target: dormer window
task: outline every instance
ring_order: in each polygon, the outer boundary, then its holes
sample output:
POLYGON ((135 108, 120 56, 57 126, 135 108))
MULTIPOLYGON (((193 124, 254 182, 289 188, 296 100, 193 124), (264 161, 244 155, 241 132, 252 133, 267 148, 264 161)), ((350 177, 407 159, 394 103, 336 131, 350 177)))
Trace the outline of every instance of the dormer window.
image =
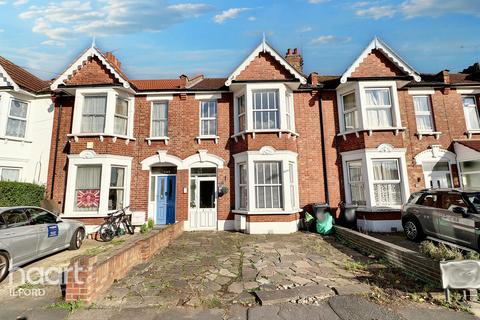
POLYGON ((85 96, 84 100, 81 129, 82 133, 104 133, 107 101, 107 96, 102 95, 94 96, 85 96))
POLYGON ((254 90, 253 93, 253 104, 254 126, 255 130, 274 129, 279 129, 279 118, 278 95, 278 90, 254 90))

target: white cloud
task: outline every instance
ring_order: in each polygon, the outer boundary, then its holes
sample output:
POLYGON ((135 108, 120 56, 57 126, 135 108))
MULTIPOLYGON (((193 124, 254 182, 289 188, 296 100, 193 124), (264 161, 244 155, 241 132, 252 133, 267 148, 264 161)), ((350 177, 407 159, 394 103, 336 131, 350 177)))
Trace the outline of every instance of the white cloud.
POLYGON ((150 1, 146 0, 95 0, 89 1, 68 0, 59 2, 52 2, 45 5, 31 6, 25 11, 20 14, 20 18, 26 20, 33 20, 34 24, 32 31, 49 37, 45 44, 52 45, 57 45, 79 34, 103 36, 121 34, 130 34, 145 31, 156 32, 164 30, 171 26, 199 16, 214 9, 209 5, 200 3, 184 3, 172 4, 167 0, 150 1), (57 42, 47 42, 52 39, 57 42))
POLYGON ((2 1, 0 0, 0 5, 4 5, 8 2, 5 1, 2 1))
POLYGON ((40 43, 43 45, 53 46, 60 47, 65 47, 65 43, 61 41, 53 40, 47 40, 40 43))
POLYGON ((376 2, 372 5, 365 1, 353 3, 352 7, 357 15, 373 19, 390 18, 396 15, 400 15, 409 18, 424 16, 437 17, 446 14, 457 13, 476 16, 480 17, 480 1, 476 0, 457 0, 453 1, 437 0, 406 0, 401 3, 396 5, 389 4, 385 1, 381 2, 376 2))
POLYGON ((14 6, 18 6, 26 4, 30 1, 28 0, 16 0, 13 4, 14 6))
POLYGON ((0 29, 0 33, 5 32, 5 30, 4 29, 0 29))
POLYGON ((297 30, 298 32, 303 33, 309 32, 313 30, 312 27, 308 26, 304 26, 297 30))
POLYGON ((340 37, 332 35, 323 35, 315 38, 310 41, 310 44, 315 45, 321 45, 333 43, 345 43, 350 41, 352 39, 349 37, 340 37))
POLYGON ((254 16, 250 16, 249 18, 248 16, 248 20, 251 21, 255 21, 258 19, 254 16))
POLYGON ((225 20, 229 19, 233 19, 235 18, 242 12, 249 10, 249 8, 230 8, 230 9, 222 11, 221 13, 214 16, 213 21, 216 23, 220 24, 224 22, 225 20))

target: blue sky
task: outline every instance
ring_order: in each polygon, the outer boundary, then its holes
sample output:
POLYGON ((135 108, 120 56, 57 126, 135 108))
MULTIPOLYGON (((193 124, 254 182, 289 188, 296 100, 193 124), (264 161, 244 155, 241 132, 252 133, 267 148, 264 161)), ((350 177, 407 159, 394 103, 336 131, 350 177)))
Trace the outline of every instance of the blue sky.
POLYGON ((314 70, 325 75, 342 73, 376 34, 421 72, 437 72, 442 69, 459 71, 480 59, 480 0, 406 0, 400 1, 378 0, 369 1, 355 0, 219 0, 107 0, 69 1, 0 0, 0 54, 44 78, 55 77, 82 51, 91 44, 93 34, 98 47, 105 51, 114 51, 131 79, 177 77, 181 74, 193 75, 200 73, 210 77, 228 76, 260 41, 264 31, 269 42, 282 54, 289 48, 298 47, 304 57, 306 74, 314 70))

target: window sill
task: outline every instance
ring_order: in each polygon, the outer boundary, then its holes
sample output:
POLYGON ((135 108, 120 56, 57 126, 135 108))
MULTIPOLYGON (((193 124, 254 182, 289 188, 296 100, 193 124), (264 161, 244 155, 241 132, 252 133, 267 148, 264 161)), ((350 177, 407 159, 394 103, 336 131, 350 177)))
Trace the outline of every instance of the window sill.
POLYGON ((211 135, 207 136, 198 136, 194 139, 196 139, 198 144, 201 144, 201 140, 215 140, 215 144, 218 144, 219 136, 214 135, 211 135))
POLYGON ((149 137, 144 139, 147 141, 148 145, 151 145, 152 141, 162 141, 166 144, 164 145, 168 145, 170 138, 168 137, 149 137))
POLYGON ((245 139, 245 135, 252 134, 252 137, 255 139, 256 134, 273 133, 279 134, 278 135, 278 137, 281 138, 282 134, 287 134, 288 138, 292 137, 295 139, 300 136, 299 135, 299 134, 290 130, 278 129, 273 129, 269 130, 248 130, 236 133, 230 137, 234 139, 235 139, 236 143, 238 141, 238 137, 242 137, 242 139, 245 139))
POLYGON ((416 135, 417 135, 420 141, 421 139, 422 141, 423 136, 435 136, 435 139, 437 139, 437 141, 442 133, 443 132, 431 131, 420 131, 415 134, 416 135))
POLYGON ((298 208, 297 209, 291 210, 286 210, 280 209, 276 210, 270 209, 267 210, 263 209, 255 209, 254 211, 242 210, 232 210, 232 213, 238 214, 253 215, 267 215, 265 214, 274 215, 278 215, 291 214, 298 213, 302 211, 302 209, 298 208))
POLYGON ((32 143, 32 141, 24 138, 16 137, 4 136, 0 136, 0 140, 5 140, 5 142, 10 141, 20 142, 25 143, 32 143))
POLYGON ((467 130, 468 131, 464 134, 466 134, 469 140, 470 139, 472 138, 472 135, 480 134, 480 130, 467 130))
POLYGON ((99 137, 100 141, 103 142, 105 137, 111 137, 113 142, 116 142, 117 139, 124 139, 126 144, 127 144, 131 141, 133 141, 137 140, 133 137, 122 135, 111 134, 99 133, 79 133, 77 134, 68 134, 67 137, 73 137, 75 142, 78 142, 79 138, 82 137, 99 137))
POLYGON ((370 136, 375 132, 393 131, 395 135, 398 135, 402 130, 402 132, 406 130, 406 128, 404 127, 390 127, 386 128, 381 128, 367 129, 363 129, 351 130, 338 133, 337 136, 341 136, 345 141, 348 134, 353 134, 353 133, 358 137, 361 132, 366 132, 370 136))

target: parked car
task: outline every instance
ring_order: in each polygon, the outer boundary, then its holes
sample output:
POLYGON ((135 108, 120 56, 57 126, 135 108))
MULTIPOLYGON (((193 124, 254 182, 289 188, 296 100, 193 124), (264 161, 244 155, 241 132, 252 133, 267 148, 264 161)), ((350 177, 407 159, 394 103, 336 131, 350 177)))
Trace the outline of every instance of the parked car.
POLYGON ((478 251, 480 248, 480 191, 471 191, 459 189, 430 189, 412 194, 407 202, 402 209, 402 222, 405 234, 407 238, 413 241, 419 241, 423 239, 427 236, 435 238, 478 251))
POLYGON ((17 267, 42 257, 67 248, 75 250, 80 248, 85 237, 85 227, 83 223, 72 220, 63 220, 53 213, 38 207, 12 207, 10 208, 0 207, 0 282, 4 279, 12 268, 17 267))

